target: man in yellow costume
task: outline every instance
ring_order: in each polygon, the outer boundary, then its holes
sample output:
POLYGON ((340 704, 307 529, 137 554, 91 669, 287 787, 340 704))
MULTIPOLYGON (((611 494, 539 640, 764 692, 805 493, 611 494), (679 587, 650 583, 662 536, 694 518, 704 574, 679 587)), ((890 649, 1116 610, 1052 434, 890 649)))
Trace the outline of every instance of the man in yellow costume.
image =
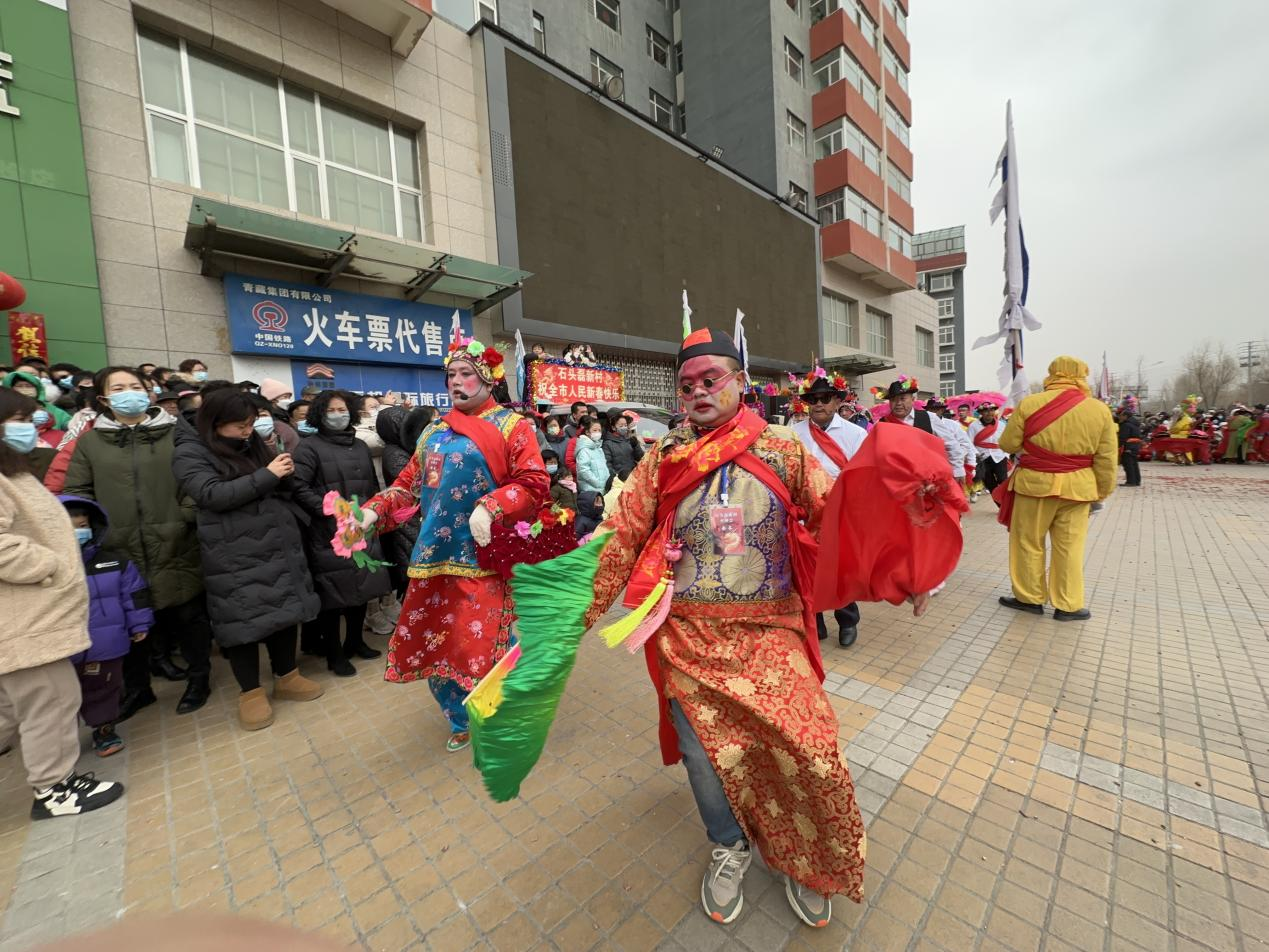
POLYGON ((1118 446, 1116 426, 1108 406, 1090 396, 1087 364, 1071 356, 1060 356, 1050 364, 1042 393, 1025 397, 1010 418, 998 445, 1005 453, 1021 454, 999 519, 1010 527, 1010 568, 1013 596, 1000 598, 1001 605, 1034 614, 1043 614, 1045 600, 1053 602, 1055 621, 1083 620, 1091 617, 1084 600, 1083 558, 1091 505, 1110 496, 1116 484, 1118 446), (1045 557, 1046 535, 1052 550, 1046 586, 1045 557))

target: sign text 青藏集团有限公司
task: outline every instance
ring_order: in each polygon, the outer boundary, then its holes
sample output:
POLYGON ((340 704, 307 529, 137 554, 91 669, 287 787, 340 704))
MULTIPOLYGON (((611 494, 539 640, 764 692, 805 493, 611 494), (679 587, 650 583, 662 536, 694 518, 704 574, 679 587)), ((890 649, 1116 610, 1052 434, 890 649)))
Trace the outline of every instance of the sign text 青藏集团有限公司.
MULTIPOLYGON (((232 352, 287 358, 316 358, 325 360, 442 367, 448 348, 454 309, 421 303, 228 273, 224 278, 232 352)), ((460 323, 465 336, 472 336, 471 310, 459 309, 460 323)))

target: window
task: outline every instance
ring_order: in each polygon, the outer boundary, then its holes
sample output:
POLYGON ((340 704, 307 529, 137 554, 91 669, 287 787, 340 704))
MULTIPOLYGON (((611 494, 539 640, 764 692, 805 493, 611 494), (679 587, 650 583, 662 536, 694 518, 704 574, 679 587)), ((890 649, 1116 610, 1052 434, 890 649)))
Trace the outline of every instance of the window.
POLYGON ((792 206, 802 211, 806 211, 808 206, 808 192, 793 182, 789 181, 788 196, 792 206))
POLYGON ((891 316, 869 306, 866 310, 866 342, 865 349, 874 354, 885 356, 892 356, 891 333, 891 316))
POLYGON ((951 397, 956 395, 957 386, 955 380, 949 381, 941 381, 939 387, 939 396, 946 398, 951 397))
POLYGON ((907 32, 907 14, 896 0, 882 0, 882 5, 894 18, 901 32, 906 36, 907 32))
POLYGON ((848 119, 842 118, 817 130, 815 136, 816 158, 821 159, 841 151, 845 147, 864 163, 866 167, 875 173, 880 174, 880 150, 862 132, 855 124, 848 119))
POLYGON ((590 53, 591 77, 592 84, 603 87, 612 77, 624 78, 624 74, 622 69, 592 49, 590 53))
POLYGON ((650 88, 649 93, 650 114, 655 123, 667 129, 672 129, 672 102, 654 90, 650 88))
POLYGON ((533 37, 534 46, 537 51, 544 54, 546 53, 546 35, 545 20, 543 15, 533 11, 532 17, 533 37))
POLYGON ((883 58, 885 66, 895 77, 901 89, 908 92, 908 73, 889 44, 885 43, 883 49, 883 58))
POLYGON ((953 322, 949 321, 940 323, 939 332, 939 346, 954 346, 955 342, 955 327, 953 322))
POLYGON ((616 32, 620 33, 620 0, 592 0, 594 17, 616 32))
POLYGON ((934 367, 934 336, 932 331, 921 328, 916 328, 916 359, 919 366, 934 367))
POLYGON ((138 40, 152 174, 158 177, 239 198, 413 240, 423 240, 423 225, 418 148, 414 133, 388 121, 366 115, 284 81, 230 63, 184 41, 143 30, 138 40))
POLYGON ((842 47, 837 49, 821 57, 812 64, 813 77, 817 91, 824 89, 842 79, 846 79, 863 97, 872 110, 879 111, 879 89, 867 75, 863 68, 853 56, 842 47))
POLYGON ((811 11, 812 23, 817 22, 836 12, 840 5, 839 0, 812 0, 810 7, 811 11))
POLYGON ((787 144, 803 155, 806 150, 806 136, 807 128, 805 122, 790 112, 786 112, 786 130, 787 144))
POLYGON ((893 220, 889 220, 887 229, 889 246, 894 250, 910 258, 912 254, 912 236, 910 232, 893 220))
POLYGON ((687 130, 686 105, 685 100, 678 103, 677 107, 678 113, 678 131, 680 135, 685 135, 687 130))
POLYGON ((855 316, 857 312, 857 303, 848 299, 826 291, 822 291, 822 308, 825 343, 847 347, 856 347, 855 316))
POLYGON ((844 220, 852 220, 879 238, 882 233, 882 211, 858 193, 848 188, 832 191, 820 196, 817 203, 818 218, 822 227, 844 220))
POLYGON ((670 64, 670 41, 655 30, 648 24, 646 30, 647 35, 646 39, 647 51, 648 56, 661 66, 669 68, 670 64))
POLYGON ((954 352, 949 353, 941 353, 939 356, 939 369, 940 373, 955 373, 956 369, 956 356, 954 352))
POLYGON ((681 42, 676 42, 673 47, 673 61, 674 71, 676 75, 683 73, 683 48, 681 42))
POLYGON ((859 28, 871 46, 875 45, 876 31, 876 24, 864 10, 861 0, 812 0, 810 9, 813 23, 817 22, 841 9, 845 10, 845 16, 859 28))
POLYGON ((802 53, 786 38, 784 42, 785 64, 786 72, 800 87, 803 83, 804 65, 804 58, 802 53))
POLYGON ((928 289, 930 293, 941 291, 953 290, 953 274, 950 272, 944 272, 939 274, 930 275, 928 279, 928 289))
POLYGON ((892 163, 888 162, 887 179, 890 187, 907 203, 911 205, 911 180, 892 163))
POLYGON ((937 316, 940 318, 954 318, 955 314, 954 305, 955 305, 954 298, 942 298, 937 300, 937 316))
POLYGON ((910 147, 910 127, 889 102, 886 102, 886 126, 899 140, 906 147, 910 147))
POLYGON ((498 23, 498 17, 497 0, 477 0, 476 9, 476 21, 488 20, 496 24, 498 23))

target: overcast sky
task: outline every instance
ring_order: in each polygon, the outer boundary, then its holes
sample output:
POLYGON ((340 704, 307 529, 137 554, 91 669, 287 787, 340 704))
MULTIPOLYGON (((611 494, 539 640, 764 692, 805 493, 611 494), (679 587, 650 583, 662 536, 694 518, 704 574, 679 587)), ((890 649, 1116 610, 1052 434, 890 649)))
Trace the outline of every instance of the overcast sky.
MULTIPOLYGON (((1235 345, 1269 337, 1269 42, 1269 1, 1077 0, 1059 4, 1020 0, 920 0, 911 13, 914 197, 917 231, 965 224, 967 244, 967 335, 970 341, 995 329, 1002 300, 1003 219, 990 227, 987 212, 995 189, 987 186, 1005 134, 1005 101, 1012 97, 1022 215, 1031 262, 1029 308, 1044 327, 1026 337, 1028 377, 1039 380, 1052 357, 1062 352, 1081 356, 1097 374, 1104 349, 1112 372, 1134 372, 1142 355, 1154 386, 1175 375, 1184 352, 1207 335, 1235 345)), ((993 345, 968 354, 967 386, 994 389, 1001 348, 993 345)))

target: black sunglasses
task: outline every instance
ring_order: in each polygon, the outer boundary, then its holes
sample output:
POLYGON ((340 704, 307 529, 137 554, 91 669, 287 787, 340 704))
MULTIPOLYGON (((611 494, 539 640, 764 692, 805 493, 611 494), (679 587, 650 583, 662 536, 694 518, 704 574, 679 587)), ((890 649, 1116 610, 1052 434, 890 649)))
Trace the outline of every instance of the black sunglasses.
POLYGON ((811 405, 822 404, 827 404, 838 398, 835 394, 819 393, 817 394, 809 394, 804 397, 805 402, 811 405))

